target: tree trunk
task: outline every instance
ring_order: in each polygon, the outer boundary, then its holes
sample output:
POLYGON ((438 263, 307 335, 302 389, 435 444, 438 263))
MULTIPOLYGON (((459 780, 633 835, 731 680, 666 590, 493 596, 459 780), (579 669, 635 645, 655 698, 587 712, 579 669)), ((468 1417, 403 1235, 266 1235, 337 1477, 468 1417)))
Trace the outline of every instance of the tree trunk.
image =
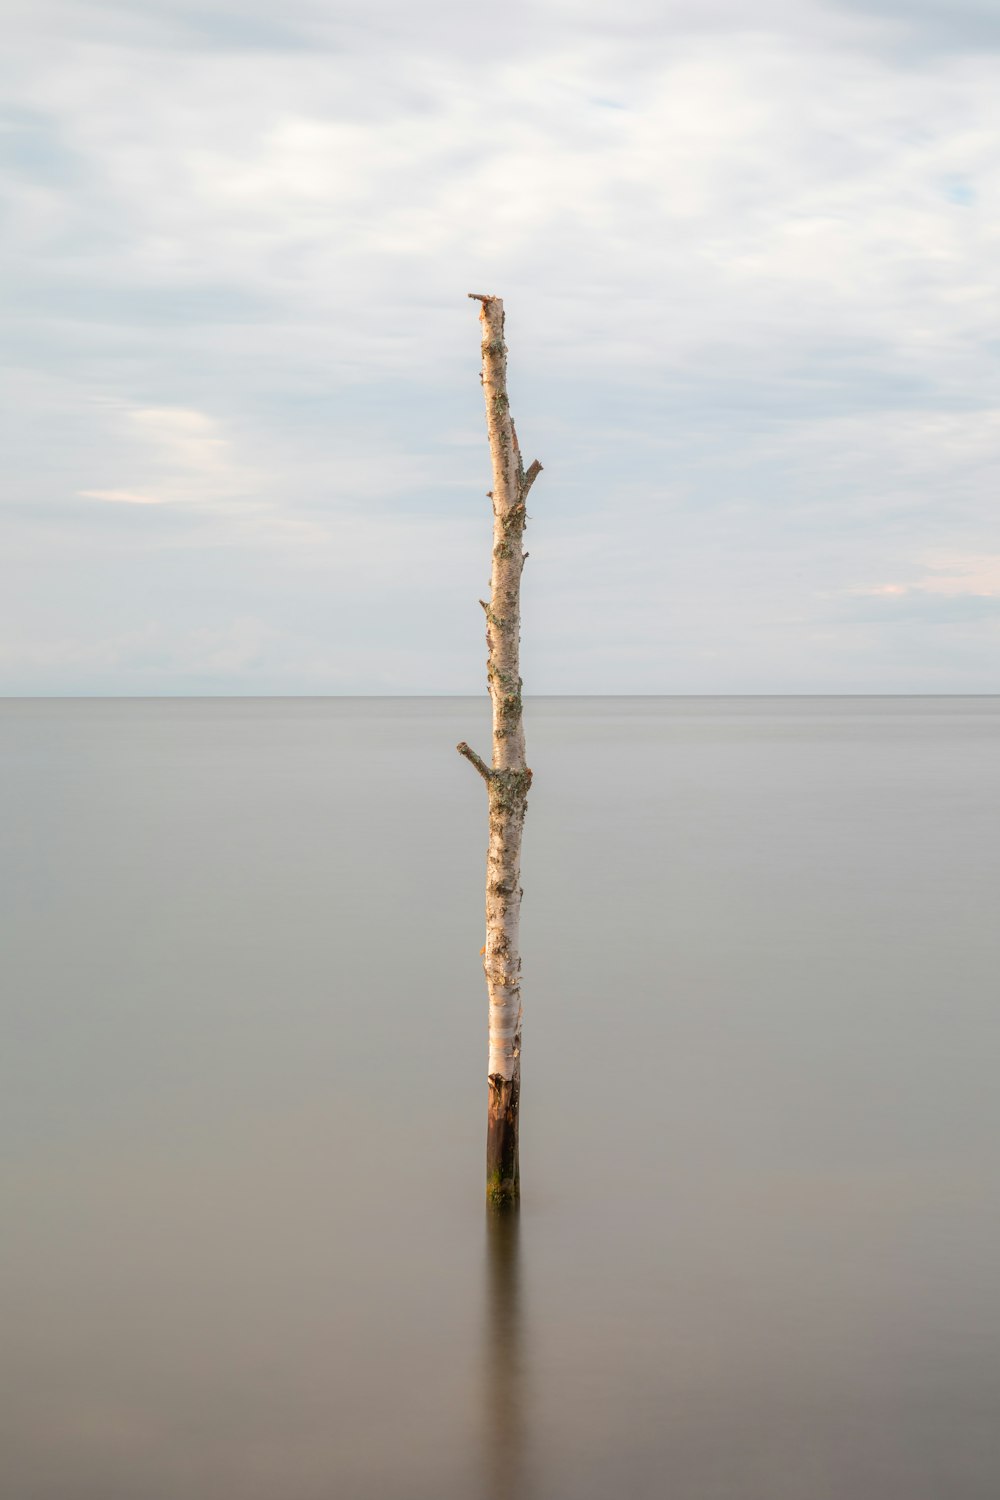
POLYGON ((487 617, 487 678, 493 713, 493 753, 490 767, 463 742, 457 749, 473 763, 486 782, 489 808, 489 840, 487 861, 485 970, 489 999, 487 1194, 493 1204, 513 1203, 519 1196, 518 1121, 520 1082, 521 1018, 519 930, 520 904, 520 849, 531 772, 526 765, 519 666, 520 614, 520 577, 527 554, 522 552, 526 496, 541 467, 537 461, 523 468, 507 394, 503 303, 498 297, 469 294, 481 303, 482 373, 493 474, 492 498, 494 521, 490 602, 480 601, 487 617))

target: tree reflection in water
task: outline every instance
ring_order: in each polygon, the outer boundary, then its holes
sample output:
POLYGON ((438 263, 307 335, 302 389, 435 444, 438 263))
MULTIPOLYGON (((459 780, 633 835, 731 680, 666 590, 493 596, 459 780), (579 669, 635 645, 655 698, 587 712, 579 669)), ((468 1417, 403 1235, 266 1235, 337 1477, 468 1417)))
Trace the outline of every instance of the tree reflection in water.
POLYGON ((520 1232, 519 1209, 516 1204, 499 1207, 487 1206, 487 1251, 484 1407, 484 1496, 489 1500, 530 1500, 531 1492, 525 1454, 525 1379, 520 1280, 520 1232))

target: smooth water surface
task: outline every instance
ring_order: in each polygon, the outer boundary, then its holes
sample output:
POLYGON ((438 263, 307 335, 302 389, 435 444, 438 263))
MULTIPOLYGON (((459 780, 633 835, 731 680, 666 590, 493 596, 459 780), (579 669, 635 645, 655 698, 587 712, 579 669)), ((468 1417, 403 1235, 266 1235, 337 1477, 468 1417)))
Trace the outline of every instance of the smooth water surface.
POLYGON ((489 749, 485 700, 8 701, 0 704, 3 853, 3 1314, 0 1494, 26 1500, 995 1500, 1000 1490, 1000 699, 532 700, 526 714, 533 787, 524 849, 523 1212, 489 1226, 482 1202, 487 1008, 480 959, 486 814, 482 782, 453 749, 459 738, 489 749))

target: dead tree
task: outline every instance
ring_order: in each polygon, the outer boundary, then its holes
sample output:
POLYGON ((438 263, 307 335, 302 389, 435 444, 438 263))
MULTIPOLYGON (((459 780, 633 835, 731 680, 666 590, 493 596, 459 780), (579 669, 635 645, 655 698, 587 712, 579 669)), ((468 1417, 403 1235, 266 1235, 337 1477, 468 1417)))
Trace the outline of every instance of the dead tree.
POLYGON ((527 553, 522 551, 526 497, 542 466, 536 461, 524 470, 507 394, 503 302, 490 295, 468 294, 481 303, 482 374, 493 475, 492 503, 494 518, 490 601, 480 601, 486 615, 488 689, 492 702, 493 745, 491 766, 464 742, 456 747, 482 775, 488 792, 489 828, 486 886, 486 936, 484 964, 489 1000, 487 1197, 495 1205, 514 1203, 519 1197, 518 1128, 522 1015, 519 937, 521 840, 532 773, 526 765, 519 653, 520 631, 520 579, 527 553))

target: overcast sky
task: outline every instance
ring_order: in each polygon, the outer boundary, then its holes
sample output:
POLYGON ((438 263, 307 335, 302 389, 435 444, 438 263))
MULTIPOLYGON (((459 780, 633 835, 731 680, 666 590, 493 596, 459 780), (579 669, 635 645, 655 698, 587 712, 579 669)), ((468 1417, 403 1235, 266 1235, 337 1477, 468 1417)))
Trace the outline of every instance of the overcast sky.
POLYGON ((0 691, 8 693, 449 693, 482 691, 491 515, 474 290, 506 299, 512 405, 525 457, 545 464, 529 504, 523 658, 526 692, 998 692, 1000 657, 1000 7, 995 0, 543 0, 498 6, 377 0, 1 0, 2 497, 0 517, 0 691))

